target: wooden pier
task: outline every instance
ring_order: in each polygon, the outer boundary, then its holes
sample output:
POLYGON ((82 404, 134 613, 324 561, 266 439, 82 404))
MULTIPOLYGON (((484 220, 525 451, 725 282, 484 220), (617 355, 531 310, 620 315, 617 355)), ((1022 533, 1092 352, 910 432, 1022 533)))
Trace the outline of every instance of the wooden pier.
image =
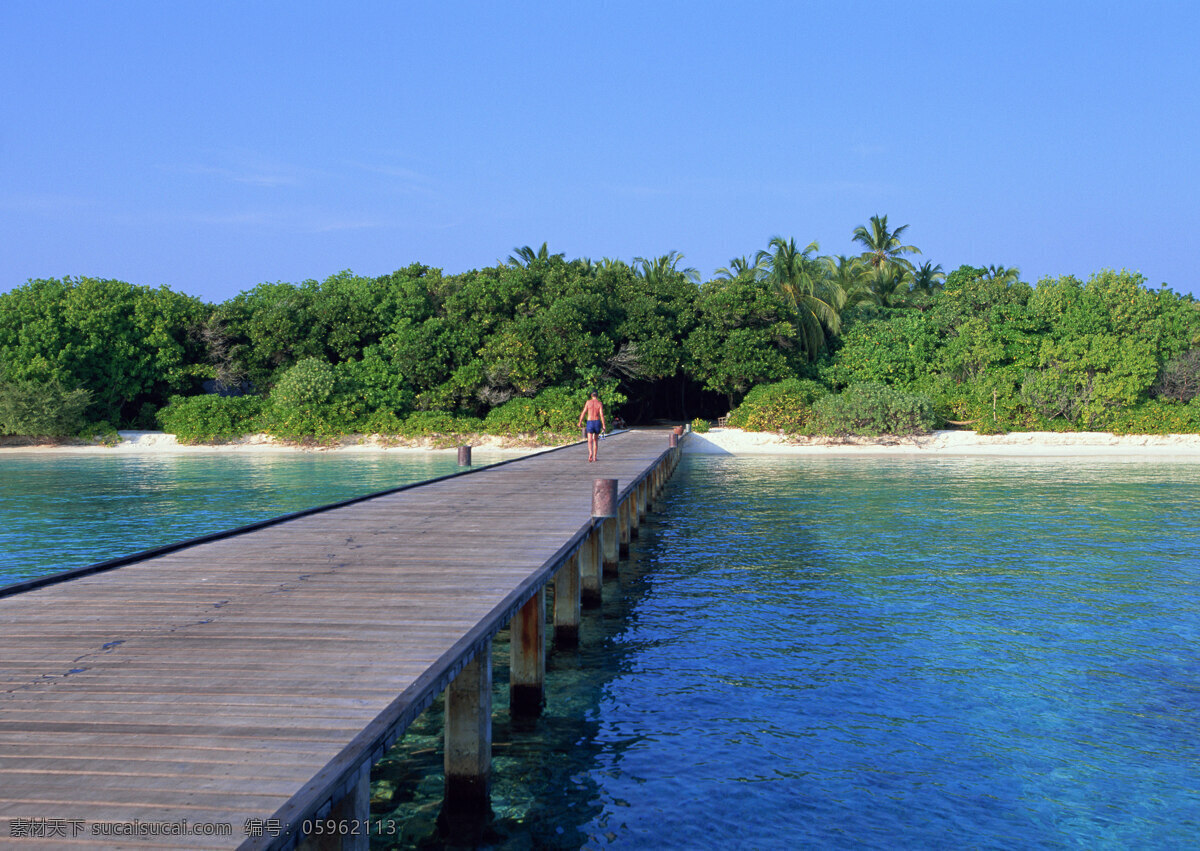
POLYGON ((126 564, 0 595, 0 846, 56 848, 219 848, 366 847, 369 769, 440 692, 446 690, 446 806, 467 811, 487 806, 490 764, 491 639, 511 622, 513 712, 539 712, 548 638, 568 644, 577 639, 580 607, 598 600, 601 584, 678 461, 677 438, 660 431, 633 431, 606 438, 597 463, 587 463, 585 446, 576 445, 191 542, 126 564), (552 626, 545 625, 547 586, 554 588, 552 626), (321 835, 337 819, 345 836, 321 835))

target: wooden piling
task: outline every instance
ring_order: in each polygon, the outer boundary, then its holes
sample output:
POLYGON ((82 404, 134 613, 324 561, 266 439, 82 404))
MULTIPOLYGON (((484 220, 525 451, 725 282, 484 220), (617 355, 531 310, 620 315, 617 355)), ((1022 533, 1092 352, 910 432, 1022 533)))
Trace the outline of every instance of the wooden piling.
MULTIPOLYGON (((568 558, 555 574, 554 585, 554 640, 556 647, 571 648, 578 646, 581 614, 582 591, 581 586, 581 564, 584 550, 589 548, 589 544, 586 540, 580 550, 568 558)), ((588 540, 595 538, 594 533, 588 540)))
POLYGON ((458 447, 458 456, 457 460, 458 466, 472 466, 471 453, 471 445, 463 445, 458 447))
POLYGON ((629 505, 629 500, 627 499, 619 505, 618 512, 619 557, 624 558, 629 555, 630 542, 633 535, 630 518, 629 505))
POLYGON ((515 716, 535 716, 540 713, 544 703, 545 663, 545 589, 543 585, 518 611, 510 623, 510 711, 515 716))
POLYGON ((616 575, 620 552, 620 543, 622 536, 619 517, 620 513, 618 502, 618 479, 597 479, 594 484, 593 499, 593 518, 600 518, 600 534, 602 570, 604 575, 616 575))
POLYGON ((444 758, 445 789, 444 810, 449 813, 466 814, 486 813, 490 807, 491 732, 491 641, 487 640, 472 660, 468 662, 446 689, 445 700, 445 735, 444 758))
POLYGON ((592 608, 600 605, 602 594, 602 523, 595 526, 580 550, 579 557, 581 580, 581 603, 583 607, 592 608))

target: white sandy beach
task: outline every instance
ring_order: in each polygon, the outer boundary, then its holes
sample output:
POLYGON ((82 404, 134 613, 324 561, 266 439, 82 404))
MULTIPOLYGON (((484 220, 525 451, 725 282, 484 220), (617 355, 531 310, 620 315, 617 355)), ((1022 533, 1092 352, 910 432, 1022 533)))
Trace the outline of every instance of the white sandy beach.
POLYGON ((760 455, 930 455, 1106 457, 1148 458, 1200 462, 1200 435, 1118 435, 1100 432, 1016 432, 998 435, 981 435, 973 431, 945 430, 919 437, 837 438, 787 437, 777 433, 750 432, 729 428, 715 428, 706 433, 690 433, 683 442, 684 452, 702 454, 760 455))
MULTIPOLYGON (((729 428, 715 428, 706 433, 688 433, 681 442, 685 454, 750 455, 933 455, 1103 457, 1152 458, 1200 463, 1200 435, 1116 435, 1098 432, 1017 432, 999 435, 981 435, 973 431, 945 430, 918 437, 851 438, 847 439, 789 437, 776 433, 752 432, 729 428)), ((332 445, 304 447, 282 442, 266 435, 252 435, 231 443, 195 446, 178 443, 173 435, 160 432, 121 431, 119 442, 112 446, 88 445, 0 446, 0 455, 15 453, 114 454, 203 453, 290 453, 298 452, 455 453, 457 449, 434 446, 431 441, 408 441, 402 444, 374 437, 351 438, 332 445)), ((510 458, 545 451, 550 447, 522 445, 513 440, 492 436, 473 437, 473 460, 510 458)))
MULTIPOLYGON (((339 452, 359 453, 434 453, 456 454, 457 446, 439 447, 429 440, 393 441, 371 436, 349 438, 333 444, 318 444, 302 446, 278 440, 266 434, 249 435, 239 440, 220 444, 191 445, 179 443, 173 434, 147 431, 118 431, 120 440, 112 445, 66 445, 60 444, 0 446, 0 455, 18 453, 126 455, 132 454, 252 453, 339 452)), ((471 442, 473 459, 477 464, 481 458, 499 460, 542 452, 552 447, 521 444, 513 440, 490 435, 474 437, 471 442)))

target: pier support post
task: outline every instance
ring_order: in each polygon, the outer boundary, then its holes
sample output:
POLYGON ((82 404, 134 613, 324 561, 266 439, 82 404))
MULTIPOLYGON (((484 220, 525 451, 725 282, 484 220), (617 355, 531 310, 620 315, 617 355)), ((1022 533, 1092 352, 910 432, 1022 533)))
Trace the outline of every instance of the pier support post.
MULTIPOLYGON (((579 551, 568 558, 555 574, 554 585, 554 641, 556 646, 566 648, 577 647, 579 643, 582 592, 581 585, 581 563, 583 559, 583 551, 590 547, 586 539, 579 551)), ((589 535, 589 540, 596 536, 589 535)))
POLYGON ((597 479, 594 484, 593 499, 593 517, 600 519, 600 535, 602 568, 605 575, 616 575, 620 550, 619 543, 621 539, 618 501, 618 479, 597 479))
POLYGON ((341 823, 343 829, 331 829, 319 834, 314 833, 307 836, 296 846, 298 851, 367 851, 369 844, 366 828, 370 815, 370 763, 366 762, 360 768, 355 782, 340 800, 334 801, 330 813, 317 821, 328 824, 333 828, 333 822, 341 823))
POLYGON ((647 517, 648 503, 648 492, 650 479, 648 475, 637 485, 636 499, 637 508, 639 519, 639 524, 647 517))
POLYGON ((446 689, 445 700, 445 735, 444 758, 445 791, 444 812, 458 814, 485 814, 490 808, 491 725, 491 641, 487 640, 472 660, 468 662, 446 689))
POLYGON ((630 542, 633 536, 632 524, 629 509, 631 500, 629 495, 624 502, 620 503, 618 510, 619 526, 619 557, 627 557, 629 554, 630 542))
POLYGON ((581 602, 584 607, 592 608, 601 605, 602 591, 602 525, 594 525, 592 532, 585 541, 579 553, 581 581, 581 602))
POLYGON ((513 716, 535 716, 539 714, 544 704, 545 660, 545 589, 543 585, 519 610, 510 623, 510 709, 513 716))
POLYGON ((457 460, 458 466, 472 466, 471 453, 472 446, 468 445, 463 445, 458 447, 458 453, 457 460))

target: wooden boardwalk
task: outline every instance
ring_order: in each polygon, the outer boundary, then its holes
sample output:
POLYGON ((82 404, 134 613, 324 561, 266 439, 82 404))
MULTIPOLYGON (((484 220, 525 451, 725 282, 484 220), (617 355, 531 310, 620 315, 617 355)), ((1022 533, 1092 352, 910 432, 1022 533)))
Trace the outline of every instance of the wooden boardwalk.
POLYGON ((623 499, 671 461, 666 432, 625 432, 602 442, 599 463, 586 463, 586 447, 577 445, 299 517, 119 567, 0 598, 0 843, 36 847, 287 847, 296 838, 246 837, 246 823, 288 826, 324 814, 468 662, 592 535, 592 482, 599 477, 616 478, 623 499), (190 825, 231 825, 230 836, 101 837, 92 825, 190 825))

